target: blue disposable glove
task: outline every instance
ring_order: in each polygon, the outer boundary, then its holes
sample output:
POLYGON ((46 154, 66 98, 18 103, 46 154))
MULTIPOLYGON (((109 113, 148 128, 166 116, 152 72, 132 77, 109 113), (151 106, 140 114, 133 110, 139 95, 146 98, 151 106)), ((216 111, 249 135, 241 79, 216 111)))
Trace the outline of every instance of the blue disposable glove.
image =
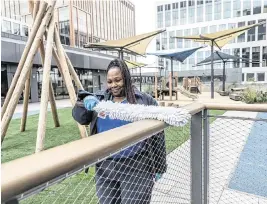
POLYGON ((162 174, 158 173, 157 173, 155 175, 155 179, 156 183, 160 178, 161 180, 162 174))
POLYGON ((84 105, 86 109, 91 111, 99 102, 98 98, 94 96, 90 95, 86 97, 85 97, 83 101, 84 103, 84 105))

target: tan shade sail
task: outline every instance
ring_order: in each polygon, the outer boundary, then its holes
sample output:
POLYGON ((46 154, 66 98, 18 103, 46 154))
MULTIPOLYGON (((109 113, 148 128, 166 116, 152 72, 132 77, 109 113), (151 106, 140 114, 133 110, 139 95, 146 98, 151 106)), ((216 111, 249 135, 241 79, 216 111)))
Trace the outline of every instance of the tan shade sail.
POLYGON ((213 43, 210 41, 214 40, 215 45, 219 48, 221 48, 235 38, 240 35, 244 33, 245 31, 257 26, 261 25, 263 23, 258 23, 260 24, 255 24, 247 26, 225 30, 213 33, 207 34, 196 35, 190 36, 177 36, 174 38, 183 39, 191 39, 197 42, 211 45, 213 43))
POLYGON ((126 63, 129 69, 134 69, 139 67, 143 67, 147 65, 147 64, 136 62, 134 61, 124 60, 126 63))
POLYGON ((156 35, 160 33, 166 31, 164 30, 157 30, 159 31, 155 31, 130 37, 117 40, 112 40, 104 42, 98 43, 90 43, 86 45, 83 46, 86 48, 90 48, 109 49, 123 49, 123 51, 127 51, 136 53, 142 55, 144 55, 146 52, 147 47, 151 41, 154 37, 156 35))

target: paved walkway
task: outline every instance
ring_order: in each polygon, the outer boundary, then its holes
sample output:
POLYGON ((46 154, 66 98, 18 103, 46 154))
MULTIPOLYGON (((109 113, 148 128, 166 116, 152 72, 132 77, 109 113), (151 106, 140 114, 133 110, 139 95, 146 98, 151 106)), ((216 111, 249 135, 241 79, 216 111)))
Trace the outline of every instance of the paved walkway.
MULTIPOLYGON (((239 161, 241 153, 243 150, 249 135, 254 125, 254 122, 250 120, 216 119, 210 126, 210 184, 209 188, 210 194, 210 204, 267 204, 267 198, 258 196, 254 194, 250 194, 232 189, 228 186, 239 161)), ((168 168, 167 173, 163 175, 163 178, 156 183, 152 199, 152 203, 190 203, 190 142, 189 140, 180 147, 168 155, 167 162, 168 160, 168 168)), ((226 116, 234 116, 256 118, 257 114, 258 113, 230 111, 223 114, 226 116)), ((250 172, 249 176, 253 175, 250 172)), ((254 174, 258 173, 254 171, 254 174)))
MULTIPOLYGON (((28 108, 28 116, 31 115, 39 114, 40 108, 40 102, 35 102, 37 103, 29 103, 28 108)), ((70 100, 71 99, 63 99, 59 100, 56 100, 56 103, 57 109, 61 109, 63 108, 70 107, 72 106, 70 100)), ((13 115, 13 119, 20 118, 22 117, 23 108, 23 104, 18 104, 13 115)), ((50 103, 48 103, 48 108, 49 112, 51 110, 50 105, 50 103)))

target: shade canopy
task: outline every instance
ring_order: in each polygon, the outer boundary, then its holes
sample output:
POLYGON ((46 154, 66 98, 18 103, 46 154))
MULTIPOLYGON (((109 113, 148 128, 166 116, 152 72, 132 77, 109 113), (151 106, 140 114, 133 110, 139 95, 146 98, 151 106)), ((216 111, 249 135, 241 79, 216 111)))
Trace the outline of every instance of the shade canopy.
POLYGON ((138 35, 126 38, 116 40, 112 40, 104 42, 96 43, 90 43, 83 46, 86 48, 95 48, 105 50, 119 50, 123 51, 140 55, 144 55, 146 52, 147 47, 151 41, 154 37, 156 35, 165 31, 165 28, 161 30, 155 31, 138 35))
POLYGON ((245 31, 257 26, 264 24, 262 23, 257 23, 259 24, 254 24, 237 28, 228 29, 228 30, 219 31, 214 33, 206 34, 195 35, 189 36, 177 36, 173 38, 184 39, 190 39, 195 41, 196 42, 207 44, 211 45, 212 42, 210 41, 214 41, 215 45, 220 49, 225 45, 238 36, 244 33, 245 31))
MULTIPOLYGON (((227 62, 231 60, 232 61, 237 61, 241 59, 244 60, 249 61, 249 59, 247 58, 242 58, 232 55, 217 51, 215 51, 214 54, 214 61, 222 61, 227 62)), ((211 56, 208 57, 202 61, 196 64, 196 66, 201 65, 208 63, 212 62, 211 61, 211 56)))
POLYGON ((133 69, 146 66, 147 64, 142 63, 133 61, 125 60, 124 60, 127 65, 129 69, 133 69))
POLYGON ((201 47, 190 49, 182 51, 177 52, 165 53, 159 53, 161 52, 153 53, 147 53, 147 55, 153 55, 164 58, 171 59, 182 62, 191 55, 199 49, 203 48, 202 45, 201 47))

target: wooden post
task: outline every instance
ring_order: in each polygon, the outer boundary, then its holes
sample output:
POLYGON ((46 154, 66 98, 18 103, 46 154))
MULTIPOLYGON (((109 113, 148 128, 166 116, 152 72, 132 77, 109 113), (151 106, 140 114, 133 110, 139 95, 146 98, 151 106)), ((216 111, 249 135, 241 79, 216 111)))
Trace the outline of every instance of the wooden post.
MULTIPOLYGON (((76 96, 74 88, 72 82, 71 78, 67 64, 66 59, 63 48, 61 44, 57 27, 55 25, 55 44, 57 49, 61 67, 62 71, 62 73, 64 76, 65 83, 69 94, 72 105, 73 107, 75 104, 77 99, 76 96)), ((87 137, 87 132, 85 126, 81 126, 81 125, 77 123, 79 128, 82 139, 87 137)))
MULTIPOLYGON (((23 103, 23 114, 22 114, 20 130, 22 132, 24 132, 26 128, 27 117, 28 107, 29 100, 30 86, 31 82, 32 68, 31 70, 28 74, 27 79, 24 90, 23 103)), ((33 20, 34 21, 35 21, 37 13, 38 13, 39 7, 40 2, 36 0, 34 1, 33 14, 32 12, 33 20)), ((32 63, 32 65, 31 68, 33 65, 32 63)))
POLYGON ((30 70, 33 59, 40 44, 40 42, 43 36, 51 17, 51 13, 53 12, 55 4, 48 6, 48 9, 35 37, 29 52, 26 59, 25 63, 22 69, 17 82, 13 93, 7 106, 7 108, 4 114, 2 119, 1 140, 3 141, 11 119, 14 112, 19 99, 19 97, 22 92, 25 83, 27 78, 28 73, 30 70))
POLYGON ((41 94, 41 98, 40 111, 38 125, 37 135, 36 148, 35 153, 39 152, 43 150, 43 144, 45 136, 47 119, 47 111, 49 95, 49 91, 50 73, 51 66, 52 52, 53 41, 54 29, 54 15, 52 15, 48 31, 47 40, 47 42, 45 54, 45 58, 43 70, 42 90, 41 94))
POLYGON ((23 111, 21 121, 20 131, 23 132, 24 132, 26 128, 27 116, 28 109, 29 97, 30 90, 31 76, 32 71, 31 69, 27 77, 27 79, 25 85, 25 87, 23 97, 23 111))
POLYGON ((73 79, 79 90, 84 90, 84 89, 75 70, 74 67, 73 67, 71 62, 68 56, 65 51, 64 52, 68 66, 70 73, 73 79))
POLYGON ((10 86, 7 93, 4 103, 2 107, 1 114, 1 118, 3 118, 3 116, 5 113, 8 105, 10 101, 15 88, 17 86, 17 82, 20 76, 20 74, 27 58, 28 58, 29 52, 31 48, 38 30, 42 21, 43 17, 47 7, 47 3, 44 1, 42 1, 36 19, 33 24, 28 40, 24 49, 19 63, 17 69, 13 78, 10 86))
POLYGON ((158 97, 158 81, 157 74, 155 71, 155 98, 157 101, 158 97))
MULTIPOLYGON (((55 127, 59 127, 60 125, 58 116, 57 111, 55 99, 53 89, 50 89, 49 87, 49 96, 52 114, 53 116, 55 127)), ((40 44, 40 49, 39 47, 42 63, 44 68, 45 55, 45 51, 43 41, 41 41, 40 44)), ((52 88, 52 82, 50 79, 49 82, 51 85, 52 88)), ((51 59, 52 61, 52 58, 51 59)))
POLYGON ((49 99, 51 107, 52 114, 55 126, 56 127, 60 127, 59 119, 58 116, 57 111, 55 98, 53 89, 51 77, 49 81, 50 82, 49 85, 49 99))

